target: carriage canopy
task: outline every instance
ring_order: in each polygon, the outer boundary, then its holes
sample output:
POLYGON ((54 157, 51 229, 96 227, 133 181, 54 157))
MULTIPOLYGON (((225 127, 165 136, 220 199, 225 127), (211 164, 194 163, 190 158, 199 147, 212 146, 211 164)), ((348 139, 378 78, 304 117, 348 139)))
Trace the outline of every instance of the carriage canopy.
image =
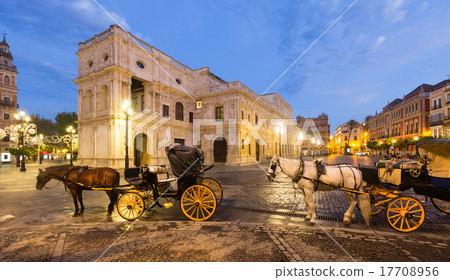
POLYGON ((420 156, 421 155, 427 154, 431 161, 429 165, 428 164, 429 175, 434 177, 441 178, 450 178, 450 138, 445 138, 441 139, 433 139, 428 141, 422 142, 417 145, 420 156))
POLYGON ((172 170, 173 174, 178 177, 183 176, 191 176, 199 173, 203 166, 201 161, 202 157, 200 153, 196 148, 182 145, 178 144, 173 144, 165 148, 172 170))

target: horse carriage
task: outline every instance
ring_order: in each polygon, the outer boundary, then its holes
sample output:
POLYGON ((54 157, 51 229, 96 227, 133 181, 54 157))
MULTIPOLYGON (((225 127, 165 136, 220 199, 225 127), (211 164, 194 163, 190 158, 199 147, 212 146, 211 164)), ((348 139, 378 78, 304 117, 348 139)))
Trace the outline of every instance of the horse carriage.
POLYGON ((422 195, 431 199, 432 204, 439 210, 447 214, 450 214, 450 139, 434 139, 416 144, 419 157, 417 161, 400 160, 382 161, 378 162, 375 167, 359 167, 363 175, 364 181, 368 183, 365 189, 370 195, 370 200, 372 208, 372 215, 377 215, 385 210, 385 217, 389 225, 394 229, 401 232, 411 232, 418 229, 424 222, 426 215, 424 207, 418 199, 409 195, 405 195, 405 192, 412 189, 415 194, 422 195))
POLYGON ((110 215, 117 200, 117 210, 120 216, 127 220, 134 220, 138 218, 149 209, 155 206, 169 208, 173 206, 172 201, 180 200, 180 207, 184 215, 188 218, 195 221, 204 221, 212 217, 223 196, 222 187, 215 179, 205 177, 203 173, 214 166, 205 168, 202 163, 203 156, 194 148, 181 145, 172 145, 165 148, 172 171, 176 178, 169 178, 168 168, 164 165, 150 166, 145 165, 139 168, 128 168, 124 170, 125 179, 128 184, 119 185, 120 174, 112 168, 92 168, 77 166, 60 166, 50 167, 38 172, 36 188, 41 190, 52 178, 61 181, 72 195, 75 207, 74 216, 82 215, 84 211, 82 196, 82 190, 104 190, 111 200, 107 210, 110 215), (162 204, 161 200, 168 201, 162 204), (81 209, 77 206, 79 201, 81 209))
POLYGON ((221 202, 223 194, 221 185, 215 179, 204 177, 204 172, 213 167, 213 165, 205 169, 201 161, 202 157, 197 149, 181 145, 172 146, 166 147, 166 151, 172 171, 177 178, 169 178, 167 167, 165 165, 155 166, 144 166, 140 168, 130 168, 125 170, 125 179, 130 185, 120 187, 119 191, 121 194, 117 203, 117 211, 122 218, 129 220, 133 220, 139 218, 145 210, 156 206, 169 208, 174 205, 168 201, 162 205, 160 200, 180 200, 180 206, 183 213, 187 218, 196 221, 203 221, 209 219, 214 213, 218 204, 221 202))

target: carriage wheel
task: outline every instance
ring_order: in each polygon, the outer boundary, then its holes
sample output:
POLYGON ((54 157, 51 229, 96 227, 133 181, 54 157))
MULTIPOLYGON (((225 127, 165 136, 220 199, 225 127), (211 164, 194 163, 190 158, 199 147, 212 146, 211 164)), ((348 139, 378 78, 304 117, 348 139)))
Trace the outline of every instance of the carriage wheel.
POLYGON ((183 193, 181 197, 180 207, 185 216, 192 220, 197 221, 204 221, 210 218, 214 213, 216 209, 217 203, 216 197, 214 193, 211 189, 206 186, 202 185, 193 185, 186 189, 183 193))
POLYGON ((144 209, 148 209, 152 208, 158 204, 158 203, 154 202, 156 201, 156 197, 155 192, 152 187, 149 187, 140 193, 143 198, 145 203, 144 207, 146 208, 144 209))
POLYGON ((217 203, 217 205, 219 205, 222 199, 223 195, 223 190, 221 186, 218 182, 217 180, 210 178, 203 178, 202 183, 202 185, 204 185, 210 188, 214 193, 216 197, 217 203))
POLYGON ((423 206, 417 199, 410 197, 398 197, 393 199, 389 202, 385 212, 388 223, 391 227, 398 231, 403 232, 410 232, 415 230, 419 228, 423 223, 425 219, 425 211, 423 206))
POLYGON ((371 211, 371 215, 374 216, 375 216, 382 212, 386 207, 386 202, 383 203, 382 201, 386 200, 386 197, 381 195, 370 195, 371 211))
POLYGON ((421 169, 417 168, 411 168, 410 170, 410 174, 411 176, 416 178, 420 176, 421 172, 421 169))
POLYGON ((447 213, 445 214, 450 214, 450 202, 442 200, 435 198, 431 198, 431 201, 434 206, 439 210, 442 212, 447 213))
POLYGON ((128 220, 134 220, 140 217, 144 211, 144 200, 140 194, 132 192, 127 192, 120 197, 117 204, 117 210, 120 216, 125 219, 128 220))

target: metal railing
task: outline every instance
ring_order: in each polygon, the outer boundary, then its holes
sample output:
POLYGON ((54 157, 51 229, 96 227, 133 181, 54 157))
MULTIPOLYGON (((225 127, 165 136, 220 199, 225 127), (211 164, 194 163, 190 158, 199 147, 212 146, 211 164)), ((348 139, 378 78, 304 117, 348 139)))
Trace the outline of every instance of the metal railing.
POLYGON ((14 102, 10 102, 0 101, 0 105, 7 106, 15 107, 14 106, 15 103, 14 102))

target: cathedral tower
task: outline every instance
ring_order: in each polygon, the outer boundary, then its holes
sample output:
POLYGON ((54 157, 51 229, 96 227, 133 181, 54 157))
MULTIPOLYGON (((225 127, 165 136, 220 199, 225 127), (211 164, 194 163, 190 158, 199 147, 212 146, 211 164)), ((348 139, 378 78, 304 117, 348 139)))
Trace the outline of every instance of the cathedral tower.
POLYGON ((13 115, 17 110, 18 107, 17 102, 17 76, 18 74, 16 66, 13 65, 13 57, 10 51, 10 48, 6 41, 5 34, 3 36, 3 41, 0 42, 0 128, 4 129, 4 128, 9 126, 15 123, 13 115))

